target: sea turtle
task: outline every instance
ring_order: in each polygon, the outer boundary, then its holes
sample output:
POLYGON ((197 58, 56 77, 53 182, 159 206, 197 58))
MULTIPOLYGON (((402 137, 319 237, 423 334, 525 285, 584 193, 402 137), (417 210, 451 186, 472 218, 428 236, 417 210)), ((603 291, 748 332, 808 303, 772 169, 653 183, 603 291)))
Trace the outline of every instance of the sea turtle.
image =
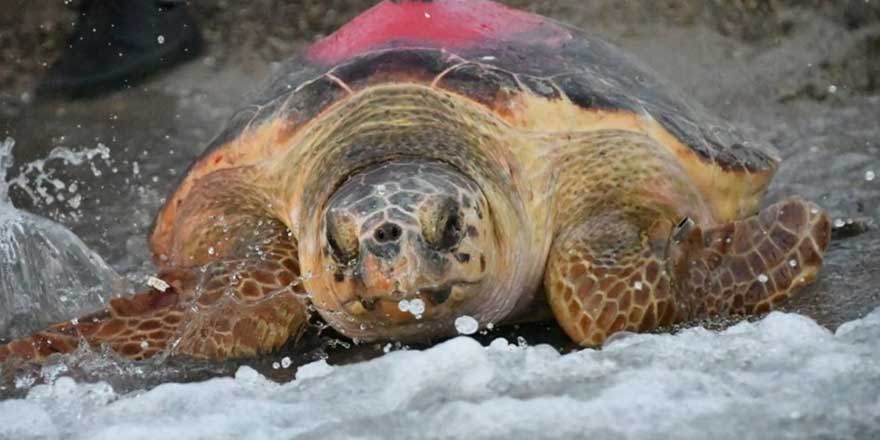
POLYGON ((487 326, 534 319, 549 308, 564 331, 582 346, 598 346, 613 332, 649 330, 706 315, 764 313, 816 277, 831 236, 826 212, 809 202, 794 197, 759 210, 759 204, 780 160, 770 145, 744 139, 734 127, 705 113, 620 49, 565 25, 486 0, 437 0, 433 1, 384 1, 310 48, 284 70, 267 91, 238 112, 187 173, 156 217, 150 243, 161 271, 147 292, 111 300, 105 311, 60 324, 0 348, 0 360, 12 356, 38 361, 55 352, 69 352, 81 341, 109 347, 128 358, 143 359, 160 352, 214 359, 262 355, 298 338, 313 311, 342 334, 359 341, 423 341, 456 334, 456 320, 487 326))

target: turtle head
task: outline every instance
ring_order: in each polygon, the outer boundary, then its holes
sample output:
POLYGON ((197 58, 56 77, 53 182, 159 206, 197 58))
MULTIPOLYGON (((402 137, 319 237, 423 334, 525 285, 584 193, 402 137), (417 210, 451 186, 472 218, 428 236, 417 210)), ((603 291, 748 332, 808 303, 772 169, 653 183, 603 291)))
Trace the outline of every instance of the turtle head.
POLYGON ((406 328, 448 325, 460 314, 461 305, 475 299, 497 259, 497 244, 487 201, 477 184, 455 168, 441 163, 416 161, 387 163, 350 176, 331 196, 322 215, 320 231, 316 248, 322 268, 310 283, 313 302, 325 318, 351 336, 365 339, 406 337, 406 328))

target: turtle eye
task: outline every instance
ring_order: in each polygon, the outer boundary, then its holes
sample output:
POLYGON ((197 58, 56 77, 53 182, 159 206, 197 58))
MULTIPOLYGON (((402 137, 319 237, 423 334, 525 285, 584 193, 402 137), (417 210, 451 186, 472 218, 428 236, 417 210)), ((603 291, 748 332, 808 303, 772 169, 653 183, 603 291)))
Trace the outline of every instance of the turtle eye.
POLYGON ((429 203, 427 207, 421 213, 421 221, 425 240, 431 247, 437 250, 450 250, 459 244, 462 237, 462 224, 461 215, 457 203, 449 198, 445 198, 440 201, 435 203, 429 203))
POLYGON ((331 211, 328 215, 327 222, 327 240, 332 251, 335 259, 342 264, 346 264, 357 258, 359 251, 359 241, 356 232, 356 226, 353 218, 344 214, 338 214, 331 211))

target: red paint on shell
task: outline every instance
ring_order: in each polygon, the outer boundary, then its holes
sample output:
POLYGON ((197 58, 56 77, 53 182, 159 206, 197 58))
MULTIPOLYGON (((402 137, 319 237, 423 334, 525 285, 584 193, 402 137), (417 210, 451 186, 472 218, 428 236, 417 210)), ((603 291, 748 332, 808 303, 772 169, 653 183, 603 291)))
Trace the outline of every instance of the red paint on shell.
POLYGON ((528 32, 548 22, 540 16, 516 10, 489 0, 438 0, 430 1, 404 0, 396 2, 385 0, 357 17, 334 33, 314 44, 308 51, 308 58, 325 63, 335 63, 396 40, 413 42, 432 47, 455 48, 465 47, 481 41, 498 40, 515 33, 528 32))

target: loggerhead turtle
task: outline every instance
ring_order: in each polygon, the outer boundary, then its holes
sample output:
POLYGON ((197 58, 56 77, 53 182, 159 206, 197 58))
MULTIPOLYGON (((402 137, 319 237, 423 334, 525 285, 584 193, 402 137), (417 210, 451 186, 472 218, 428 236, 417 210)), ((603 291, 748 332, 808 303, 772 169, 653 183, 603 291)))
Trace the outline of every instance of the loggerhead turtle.
POLYGON ((298 338, 313 310, 343 335, 362 341, 417 341, 456 334, 455 320, 468 315, 482 326, 533 319, 549 306, 559 324, 576 343, 594 347, 618 330, 643 331, 706 315, 764 313, 816 277, 831 235, 826 213, 814 204, 793 197, 759 211, 759 204, 780 160, 771 146, 745 139, 729 124, 707 115, 618 48, 559 23, 486 0, 384 1, 310 48, 252 104, 242 108, 190 169, 157 216, 150 243, 161 271, 151 291, 111 300, 106 310, 54 326, 0 348, 0 360, 13 356, 39 362, 52 353, 72 351, 80 341, 108 346, 126 357, 144 359, 164 350, 181 355, 216 359, 260 355, 298 338))

